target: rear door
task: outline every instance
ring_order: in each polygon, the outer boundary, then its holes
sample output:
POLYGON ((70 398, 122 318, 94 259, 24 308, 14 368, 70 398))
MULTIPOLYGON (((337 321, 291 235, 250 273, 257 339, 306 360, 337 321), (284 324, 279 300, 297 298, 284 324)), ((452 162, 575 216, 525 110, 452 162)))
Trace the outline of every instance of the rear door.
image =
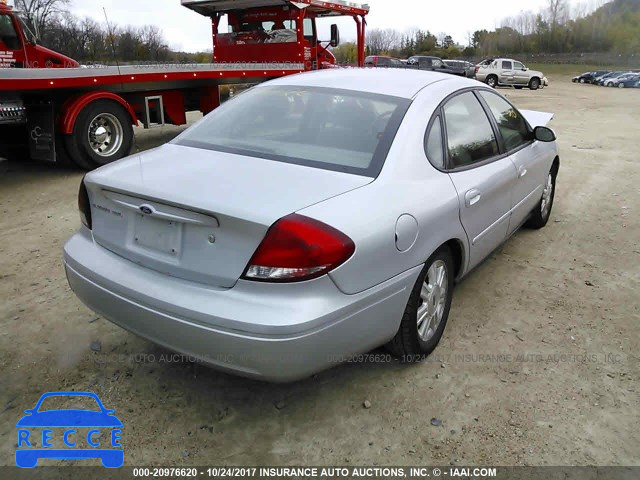
POLYGON ((468 237, 470 248, 470 263, 469 268, 473 268, 506 239, 509 223, 511 204, 511 191, 517 176, 516 169, 512 161, 507 157, 500 155, 497 137, 481 103, 472 91, 467 91, 450 99, 442 108, 445 131, 446 168, 458 194, 460 209, 460 219, 468 237))

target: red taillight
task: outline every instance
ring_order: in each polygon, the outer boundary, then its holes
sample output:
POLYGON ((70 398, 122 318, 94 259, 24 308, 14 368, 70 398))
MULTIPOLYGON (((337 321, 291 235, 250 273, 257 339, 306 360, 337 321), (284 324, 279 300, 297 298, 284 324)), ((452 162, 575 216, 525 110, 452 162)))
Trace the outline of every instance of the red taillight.
POLYGON ((251 259, 243 276, 244 279, 272 282, 294 282, 307 280, 319 277, 329 272, 342 264, 351 257, 355 250, 353 242, 348 236, 330 226, 311 218, 296 214, 292 214, 277 221, 269 230, 251 259))
POLYGON ((88 229, 92 230, 92 219, 91 214, 90 203, 87 190, 84 181, 84 176, 79 187, 78 198, 78 205, 80 216, 81 221, 88 229))

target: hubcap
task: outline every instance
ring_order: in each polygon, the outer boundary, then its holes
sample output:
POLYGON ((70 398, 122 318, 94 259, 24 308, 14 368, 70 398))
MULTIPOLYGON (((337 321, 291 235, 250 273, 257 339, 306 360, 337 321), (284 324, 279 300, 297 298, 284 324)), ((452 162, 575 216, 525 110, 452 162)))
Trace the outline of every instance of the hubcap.
POLYGON ((417 313, 417 322, 418 334, 423 341, 429 341, 434 335, 443 318, 448 292, 447 293, 448 281, 446 265, 442 260, 436 260, 429 268, 424 282, 421 289, 420 298, 420 303, 417 313))
POLYGON ((490 77, 487 82, 490 87, 495 87, 496 81, 494 77, 490 77))
POLYGON ((551 203, 553 191, 553 179, 551 173, 550 173, 543 191, 542 199, 541 204, 541 212, 544 219, 549 213, 551 207, 551 203))
POLYGON ((109 157, 119 150, 122 145, 123 139, 123 129, 121 123, 114 115, 107 113, 101 113, 94 118, 90 123, 88 131, 88 138, 91 149, 100 156, 105 157, 109 157))

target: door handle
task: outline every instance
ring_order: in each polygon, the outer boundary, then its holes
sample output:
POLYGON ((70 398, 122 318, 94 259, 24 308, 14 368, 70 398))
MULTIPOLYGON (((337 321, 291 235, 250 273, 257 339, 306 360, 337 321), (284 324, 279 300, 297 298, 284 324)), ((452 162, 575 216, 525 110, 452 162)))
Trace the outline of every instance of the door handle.
POLYGON ((473 189, 468 191, 465 195, 465 203, 467 207, 473 206, 474 205, 479 202, 481 198, 481 192, 475 189, 473 189))
POLYGON ((527 169, 523 166, 522 165, 519 169, 519 176, 520 178, 524 177, 527 173, 527 169))

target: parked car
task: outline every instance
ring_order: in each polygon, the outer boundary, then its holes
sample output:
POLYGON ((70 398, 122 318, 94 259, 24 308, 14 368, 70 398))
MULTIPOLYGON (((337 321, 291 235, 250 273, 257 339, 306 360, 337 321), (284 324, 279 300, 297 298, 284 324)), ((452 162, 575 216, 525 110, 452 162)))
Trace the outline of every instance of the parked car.
POLYGON ((602 84, 607 87, 617 87, 619 82, 624 79, 625 79, 630 76, 634 76, 636 75, 630 72, 622 72, 617 75, 610 77, 605 80, 604 80, 602 84))
POLYGON ((285 381, 301 378, 383 344, 402 358, 415 362, 436 348, 447 323, 454 285, 523 225, 533 228, 545 227, 553 204, 559 161, 554 132, 545 126, 553 114, 519 110, 493 89, 469 79, 439 73, 396 69, 336 69, 286 77, 260 84, 223 104, 168 144, 124 159, 86 174, 78 190, 82 227, 64 246, 64 262, 70 287, 84 303, 108 320, 147 339, 221 369, 267 380, 285 381))
POLYGON ((580 75, 573 78, 572 81, 575 83, 592 83, 596 77, 610 73, 610 71, 606 70, 598 70, 596 71, 586 72, 580 75))
POLYGON ((640 79, 640 74, 636 73, 630 73, 617 77, 611 80, 612 85, 607 85, 620 88, 636 88, 637 84, 640 79))
POLYGON ((454 70, 455 70, 456 74, 462 76, 469 78, 473 78, 475 74, 474 65, 469 62, 460 60, 443 60, 446 66, 454 70))
POLYGON ((463 76, 463 73, 458 66, 449 66, 439 57, 417 55, 407 58, 407 68, 411 68, 429 71, 434 71, 456 75, 463 76))
POLYGON ((391 57, 385 56, 379 56, 376 55, 372 56, 367 56, 364 63, 366 67, 376 67, 399 68, 404 68, 405 64, 399 59, 391 57))
POLYGON ((610 72, 596 77, 592 82, 593 84, 602 86, 608 79, 613 78, 626 72, 616 71, 612 71, 610 72))
POLYGON ((526 67, 523 63, 512 59, 504 58, 486 60, 477 65, 475 71, 475 75, 476 79, 492 87, 503 86, 513 86, 517 88, 529 87, 530 89, 535 90, 548 84, 548 81, 542 72, 531 70, 526 67))

